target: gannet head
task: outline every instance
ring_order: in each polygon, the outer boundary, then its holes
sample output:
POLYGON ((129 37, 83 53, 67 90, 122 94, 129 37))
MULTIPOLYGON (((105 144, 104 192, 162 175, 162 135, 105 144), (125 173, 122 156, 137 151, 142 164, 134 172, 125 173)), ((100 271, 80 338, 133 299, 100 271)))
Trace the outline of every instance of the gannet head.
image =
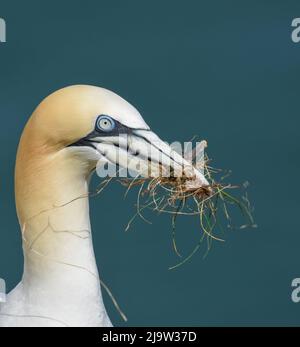
MULTIPOLYGON (((181 169, 184 165, 188 164, 181 155, 171 150, 169 146, 153 133, 140 114, 132 105, 116 94, 108 90, 99 87, 84 85, 78 85, 64 88, 50 95, 38 106, 30 120, 30 128, 35 130, 31 133, 35 139, 34 144, 38 142, 40 148, 56 152, 64 151, 71 156, 75 156, 84 162, 88 163, 90 168, 95 169, 98 163, 114 163, 120 166, 136 171, 140 174, 146 176, 150 167, 151 175, 158 174, 162 167, 172 171, 181 169)), ((208 185, 207 181, 199 171, 193 168, 189 174, 193 174, 200 185, 208 185)))

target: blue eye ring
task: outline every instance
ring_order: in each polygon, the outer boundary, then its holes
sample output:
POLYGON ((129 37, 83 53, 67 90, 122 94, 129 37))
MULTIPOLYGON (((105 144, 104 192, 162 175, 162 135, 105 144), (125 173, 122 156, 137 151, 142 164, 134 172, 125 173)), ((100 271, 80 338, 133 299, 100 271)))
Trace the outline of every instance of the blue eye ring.
POLYGON ((108 132, 109 132, 115 129, 116 124, 114 120, 110 117, 105 115, 100 115, 102 116, 99 116, 96 122, 96 128, 101 131, 108 132))

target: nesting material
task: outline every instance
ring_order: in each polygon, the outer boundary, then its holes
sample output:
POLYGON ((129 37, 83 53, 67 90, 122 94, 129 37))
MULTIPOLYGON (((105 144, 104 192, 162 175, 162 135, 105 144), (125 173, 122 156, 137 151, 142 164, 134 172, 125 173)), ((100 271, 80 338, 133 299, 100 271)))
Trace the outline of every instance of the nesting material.
MULTIPOLYGON (((130 179, 128 178, 118 178, 118 181, 127 188, 125 193, 125 197, 133 187, 139 187, 136 202, 136 212, 127 225, 126 232, 131 226, 135 219, 139 217, 147 223, 151 223, 145 216, 146 210, 150 210, 159 214, 167 214, 171 216, 172 236, 172 243, 175 252, 180 259, 178 263, 169 269, 174 269, 184 264, 191 259, 194 254, 199 250, 204 240, 206 240, 207 245, 205 256, 211 248, 212 242, 216 241, 221 243, 225 241, 225 228, 238 229, 244 229, 248 227, 256 227, 252 215, 252 209, 248 198, 246 192, 242 192, 246 187, 246 185, 239 186, 226 183, 231 172, 224 173, 224 171, 216 169, 210 166, 210 160, 205 156, 201 162, 201 167, 197 166, 193 161, 195 154, 195 148, 190 154, 194 168, 201 170, 209 185, 204 186, 199 184, 195 177, 183 175, 179 177, 173 177, 172 175, 168 177, 161 176, 144 178, 138 177, 130 179), (199 222, 200 237, 199 241, 191 252, 187 256, 183 256, 178 250, 176 239, 176 227, 177 219, 181 216, 187 216, 190 218, 197 218, 199 222), (243 217, 244 223, 238 227, 234 225, 231 214, 236 215, 234 209, 238 210, 243 217)), ((97 192, 97 194, 105 188, 113 178, 109 178, 103 181, 97 192)), ((207 142, 203 141, 199 145, 205 147, 207 142)))
POLYGON ((207 181, 209 182, 209 186, 199 186, 193 177, 187 177, 184 175, 180 177, 162 177, 127 179, 119 179, 120 183, 128 188, 125 195, 135 186, 139 186, 136 207, 137 211, 126 226, 127 231, 137 216, 148 222, 143 213, 146 210, 151 210, 158 213, 165 213, 171 215, 172 231, 172 242, 175 253, 181 258, 179 262, 169 269, 174 269, 189 261, 192 257, 199 249, 204 240, 208 241, 206 254, 210 249, 213 241, 224 242, 224 227, 243 229, 249 227, 256 227, 252 215, 252 209, 246 193, 241 193, 241 189, 246 188, 245 185, 241 186, 234 185, 225 182, 229 174, 211 167, 209 158, 205 157, 202 163, 202 170, 207 181), (197 217, 199 220, 199 228, 201 232, 201 238, 191 253, 184 257, 178 251, 176 240, 176 221, 179 216, 197 217), (238 227, 233 226, 233 221, 231 217, 231 211, 236 206, 244 218, 244 223, 238 227), (218 181, 213 177, 219 177, 218 181), (222 237, 218 236, 221 232, 222 237))

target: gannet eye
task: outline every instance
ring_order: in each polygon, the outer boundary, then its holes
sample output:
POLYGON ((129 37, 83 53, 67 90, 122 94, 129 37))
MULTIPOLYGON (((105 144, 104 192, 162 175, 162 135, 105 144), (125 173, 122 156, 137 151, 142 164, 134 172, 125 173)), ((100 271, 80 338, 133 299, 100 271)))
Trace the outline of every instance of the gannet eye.
POLYGON ((103 115, 104 116, 99 116, 96 123, 96 126, 98 130, 107 132, 112 131, 115 127, 115 122, 111 117, 103 115))

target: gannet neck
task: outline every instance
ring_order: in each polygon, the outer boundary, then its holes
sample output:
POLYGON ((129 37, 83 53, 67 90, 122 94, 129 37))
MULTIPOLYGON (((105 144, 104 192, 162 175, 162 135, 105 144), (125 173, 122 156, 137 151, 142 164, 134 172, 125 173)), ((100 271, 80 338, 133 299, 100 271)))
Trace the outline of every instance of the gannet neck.
MULTIPOLYGON (((100 284, 93 248, 89 215, 88 188, 88 181, 91 168, 77 156, 67 149, 46 148, 39 144, 32 144, 37 139, 31 136, 31 131, 25 130, 20 143, 17 159, 15 181, 17 211, 22 231, 24 258, 24 272, 22 281, 3 310, 12 314, 16 313, 22 316, 19 320, 25 325, 92 326, 111 326, 102 299, 100 284)), ((19 319, 12 316, 16 325, 19 319)))

